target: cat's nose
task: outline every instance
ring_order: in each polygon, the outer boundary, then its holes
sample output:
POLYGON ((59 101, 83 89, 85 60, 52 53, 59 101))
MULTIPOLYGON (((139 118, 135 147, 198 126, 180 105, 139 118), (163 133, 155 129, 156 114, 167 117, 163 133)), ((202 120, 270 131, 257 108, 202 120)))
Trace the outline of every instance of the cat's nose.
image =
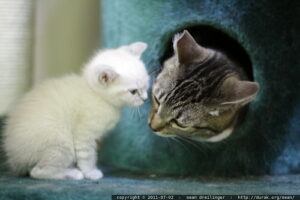
POLYGON ((155 132, 158 132, 164 129, 165 128, 165 124, 161 118, 156 114, 155 113, 150 121, 149 125, 151 129, 155 132))
POLYGON ((151 129, 155 132, 159 132, 164 128, 162 127, 156 126, 156 124, 150 123, 149 125, 151 129))

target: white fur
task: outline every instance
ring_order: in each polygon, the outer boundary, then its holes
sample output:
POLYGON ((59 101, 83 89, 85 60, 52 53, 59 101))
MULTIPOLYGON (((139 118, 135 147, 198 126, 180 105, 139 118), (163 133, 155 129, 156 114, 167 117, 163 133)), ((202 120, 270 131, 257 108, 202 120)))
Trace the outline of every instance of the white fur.
POLYGON ((111 129, 115 126, 119 119, 121 107, 126 105, 133 106, 140 106, 147 97, 148 77, 144 65, 140 59, 141 54, 145 49, 146 43, 143 47, 138 53, 133 54, 126 46, 97 53, 85 67, 83 71, 83 75, 71 75, 58 79, 49 80, 36 87, 24 96, 16 107, 10 113, 5 127, 4 138, 4 147, 11 170, 16 174, 21 175, 29 172, 32 178, 47 179, 100 179, 103 175, 96 165, 97 156, 96 149, 96 140, 100 139, 111 129), (109 71, 108 76, 109 78, 112 72, 116 77, 106 84, 98 80, 100 75, 109 71), (132 89, 138 89, 138 93, 135 96, 128 91, 132 89))
POLYGON ((217 142, 221 141, 230 136, 233 130, 233 127, 229 127, 231 128, 228 128, 224 130, 220 133, 217 135, 207 139, 204 141, 213 142, 217 142))
POLYGON ((219 110, 215 110, 213 111, 209 111, 209 114, 212 116, 219 116, 219 110))

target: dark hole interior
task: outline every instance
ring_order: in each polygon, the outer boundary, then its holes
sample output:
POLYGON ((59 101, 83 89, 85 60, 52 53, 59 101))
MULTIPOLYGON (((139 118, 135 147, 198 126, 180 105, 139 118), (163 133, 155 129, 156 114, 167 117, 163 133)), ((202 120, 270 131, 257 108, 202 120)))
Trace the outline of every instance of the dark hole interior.
POLYGON ((161 59, 161 64, 168 58, 172 56, 173 54, 172 38, 174 34, 181 32, 184 30, 188 30, 198 43, 205 47, 208 47, 214 49, 219 50, 226 54, 230 59, 234 61, 240 66, 241 66, 250 80, 253 80, 252 66, 251 61, 248 55, 242 46, 235 40, 225 33, 221 31, 210 26, 192 26, 194 27, 189 27, 181 29, 174 33, 170 38, 167 44, 167 47, 164 54, 161 59))

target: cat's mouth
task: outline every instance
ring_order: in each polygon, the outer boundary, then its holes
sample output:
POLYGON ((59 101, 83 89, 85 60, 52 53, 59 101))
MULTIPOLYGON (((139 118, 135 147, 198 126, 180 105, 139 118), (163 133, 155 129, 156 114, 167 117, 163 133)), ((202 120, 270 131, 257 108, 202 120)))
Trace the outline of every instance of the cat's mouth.
POLYGON ((151 122, 150 121, 149 126, 153 131, 154 133, 160 136, 165 137, 169 137, 171 135, 175 135, 170 133, 168 132, 170 131, 166 131, 169 129, 167 125, 163 126, 158 126, 160 127, 153 126, 153 123, 151 122))
POLYGON ((155 134, 161 137, 174 137, 177 135, 164 133, 162 132, 156 132, 154 131, 155 134))
POLYGON ((234 120, 227 128, 221 131, 216 130, 211 128, 204 127, 200 128, 197 129, 199 130, 195 130, 187 132, 167 126, 157 128, 153 128, 151 127, 151 123, 149 123, 150 128, 153 130, 156 135, 163 137, 182 137, 201 142, 218 142, 223 140, 230 136, 234 129, 234 120))

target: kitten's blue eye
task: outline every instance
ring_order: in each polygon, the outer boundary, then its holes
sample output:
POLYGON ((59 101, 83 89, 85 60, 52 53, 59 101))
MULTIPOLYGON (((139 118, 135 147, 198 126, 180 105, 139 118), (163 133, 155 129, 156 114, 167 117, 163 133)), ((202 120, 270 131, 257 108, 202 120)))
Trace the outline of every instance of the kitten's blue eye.
POLYGON ((137 94, 138 92, 138 90, 136 89, 132 89, 134 90, 129 90, 129 92, 133 95, 137 94))

